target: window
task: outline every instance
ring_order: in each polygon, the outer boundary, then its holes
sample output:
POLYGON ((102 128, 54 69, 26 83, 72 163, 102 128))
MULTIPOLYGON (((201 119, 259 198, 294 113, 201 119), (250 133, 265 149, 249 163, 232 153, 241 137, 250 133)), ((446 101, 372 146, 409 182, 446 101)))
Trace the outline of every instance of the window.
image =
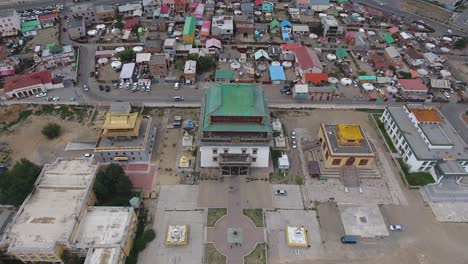
POLYGON ((257 154, 258 150, 257 148, 253 148, 252 150, 252 154, 255 155, 257 154))
POLYGON ((242 148, 242 150, 241 148, 242 154, 246 154, 247 150, 246 148, 242 148))
POLYGON ((214 155, 218 154, 218 149, 217 148, 214 148, 213 147, 212 152, 214 155))
POLYGON ((327 149, 326 148, 326 143, 324 141, 323 146, 323 150, 327 149))
POLYGON ((328 159, 329 155, 328 151, 326 151, 325 154, 325 158, 328 159))
POLYGON ((256 159, 258 158, 254 157, 252 158, 252 162, 256 162, 256 159))
POLYGON ((218 160, 218 158, 217 157, 213 157, 213 162, 217 162, 218 160))
POLYGON ((361 159, 359 163, 360 166, 364 166, 367 165, 368 161, 368 159, 361 159))
POLYGON ((224 154, 228 154, 229 150, 230 149, 227 148, 223 149, 224 154))
POLYGON ((341 159, 333 159, 332 164, 333 165, 340 165, 341 161, 341 159))

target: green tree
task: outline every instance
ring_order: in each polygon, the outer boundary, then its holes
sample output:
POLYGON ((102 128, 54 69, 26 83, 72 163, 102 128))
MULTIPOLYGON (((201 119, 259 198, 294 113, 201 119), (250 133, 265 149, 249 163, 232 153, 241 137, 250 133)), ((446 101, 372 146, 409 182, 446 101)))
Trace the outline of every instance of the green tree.
POLYGON ((468 42, 468 38, 460 38, 454 43, 454 47, 457 49, 464 49, 466 46, 468 42))
POLYGON ((128 63, 136 59, 136 53, 131 49, 127 49, 119 53, 119 57, 122 62, 124 63, 128 63))
POLYGON ((399 71, 400 76, 404 79, 411 79, 412 75, 411 77, 411 73, 403 71, 399 71))
POLYGON ((175 69, 180 70, 178 71, 182 71, 184 70, 185 60, 181 59, 176 59, 176 61, 174 65, 175 69))
POLYGON ((49 139, 54 139, 61 135, 61 126, 55 123, 48 123, 42 130, 42 134, 48 138, 49 139))
POLYGON ((124 23, 122 22, 122 18, 123 17, 119 16, 116 19, 115 26, 114 24, 115 28, 117 28, 121 30, 124 28, 124 23))
POLYGON ((202 56, 197 59, 197 72, 200 73, 204 73, 209 71, 215 68, 216 66, 216 64, 212 57, 206 56, 202 56))
POLYGON ((26 159, 22 159, 16 162, 12 168, 4 173, 0 179, 0 204, 11 205, 17 206, 21 204, 27 196, 33 189, 34 184, 41 171, 41 167, 33 163, 26 159))
POLYGON ((99 204, 103 205, 112 206, 121 206, 128 205, 130 200, 132 196, 132 189, 133 187, 131 182, 120 165, 116 164, 110 164, 106 169, 98 172, 94 185, 94 192, 99 204))

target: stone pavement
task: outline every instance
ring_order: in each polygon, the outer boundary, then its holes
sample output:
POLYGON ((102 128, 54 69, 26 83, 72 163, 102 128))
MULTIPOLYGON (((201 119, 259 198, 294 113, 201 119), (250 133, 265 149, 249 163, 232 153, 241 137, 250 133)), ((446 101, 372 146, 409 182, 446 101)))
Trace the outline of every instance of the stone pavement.
POLYGON ((244 256, 248 255, 255 247, 257 243, 264 242, 264 232, 263 228, 257 228, 255 225, 247 216, 243 215, 242 198, 239 192, 240 184, 240 176, 235 176, 235 177, 224 179, 232 187, 230 191, 226 190, 228 198, 227 214, 218 220, 214 228, 207 228, 206 242, 212 242, 220 253, 226 256, 226 264, 242 264, 244 256), (232 234, 233 229, 238 231, 236 235, 232 234), (232 241, 239 241, 237 245, 232 241))

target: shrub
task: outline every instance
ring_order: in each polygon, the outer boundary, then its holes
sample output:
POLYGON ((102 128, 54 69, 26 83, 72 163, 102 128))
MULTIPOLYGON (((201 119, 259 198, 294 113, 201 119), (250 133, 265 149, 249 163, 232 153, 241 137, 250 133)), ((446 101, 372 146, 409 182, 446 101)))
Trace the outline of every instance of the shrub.
POLYGON ((54 139, 61 135, 61 126, 55 123, 48 123, 42 130, 42 134, 48 138, 49 139, 54 139))
POLYGON ((143 235, 143 238, 145 242, 151 242, 156 236, 156 235, 153 229, 149 229, 145 231, 143 235))

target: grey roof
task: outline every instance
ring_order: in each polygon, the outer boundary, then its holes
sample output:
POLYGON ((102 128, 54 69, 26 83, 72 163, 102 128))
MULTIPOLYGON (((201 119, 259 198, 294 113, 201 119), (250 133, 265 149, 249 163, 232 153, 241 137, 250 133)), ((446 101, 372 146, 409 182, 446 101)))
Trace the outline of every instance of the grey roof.
POLYGON ((430 82, 432 88, 450 89, 451 88, 450 81, 445 79, 431 79, 430 82))
POLYGON ((166 58, 164 54, 154 54, 156 55, 152 55, 150 59, 150 64, 156 64, 160 65, 158 64, 165 65, 166 63, 166 58))
POLYGON ((15 12, 15 9, 3 9, 5 10, 0 10, 0 18, 4 18, 13 16, 15 12))
POLYGON ((244 12, 253 12, 253 6, 254 8, 253 3, 242 3, 241 6, 241 11, 244 12))
POLYGON ((467 175, 468 177, 468 172, 466 172, 462 165, 458 162, 454 160, 445 160, 440 162, 436 165, 439 169, 444 175, 454 174, 459 175, 467 175))
POLYGON ((322 124, 322 126, 325 130, 325 136, 329 143, 330 151, 332 151, 334 155, 345 154, 352 154, 356 156, 374 156, 373 150, 371 148, 366 135, 362 129, 362 126, 360 129, 365 138, 361 146, 343 146, 339 144, 337 138, 336 133, 338 129, 337 125, 322 124))
POLYGON ((226 50, 218 55, 220 59, 226 59, 230 58, 235 59, 239 59, 240 57, 240 52, 236 50, 226 50))
POLYGON ((163 44, 162 40, 157 39, 155 40, 147 40, 145 43, 145 47, 149 48, 153 48, 157 47, 162 48, 162 44, 163 44))
POLYGON ((95 11, 98 12, 104 12, 111 11, 115 11, 114 6, 112 5, 99 5, 95 7, 95 11))
POLYGON ((84 3, 82 4, 74 4, 70 6, 70 12, 72 13, 86 11, 92 9, 94 5, 91 3, 84 3))
POLYGON ((109 111, 111 113, 123 113, 127 114, 130 113, 131 109, 131 107, 130 103, 126 102, 112 102, 109 111))
POLYGON ((462 138, 464 142, 468 145, 468 127, 460 120, 460 116, 467 110, 466 104, 444 104, 440 110, 445 117, 458 133, 458 135, 462 138))
POLYGON ((84 25, 84 23, 83 18, 79 17, 80 18, 75 18, 71 17, 68 24, 68 27, 71 28, 83 27, 84 25))
POLYGON ((321 92, 323 93, 328 92, 326 93, 330 92, 333 92, 334 90, 334 88, 330 86, 313 86, 309 87, 309 92, 321 92))
MULTIPOLYGON (((388 107, 387 109, 393 119, 394 120, 409 146, 418 159, 423 160, 437 160, 450 158, 460 160, 468 160, 468 147, 453 128, 446 120, 444 116, 444 121, 438 124, 441 129, 448 139, 452 142, 453 146, 451 149, 446 148, 444 149, 430 149, 414 125, 409 118, 403 107, 388 107)), ((442 113, 438 113, 442 116, 442 113)))
POLYGON ((428 139, 431 144, 434 145, 451 145, 452 143, 449 138, 447 138, 443 130, 440 126, 439 124, 421 123, 423 124, 419 124, 419 126, 428 139))
POLYGON ((264 31, 268 29, 269 28, 269 24, 265 23, 255 23, 254 28, 257 30, 262 30, 264 31))

